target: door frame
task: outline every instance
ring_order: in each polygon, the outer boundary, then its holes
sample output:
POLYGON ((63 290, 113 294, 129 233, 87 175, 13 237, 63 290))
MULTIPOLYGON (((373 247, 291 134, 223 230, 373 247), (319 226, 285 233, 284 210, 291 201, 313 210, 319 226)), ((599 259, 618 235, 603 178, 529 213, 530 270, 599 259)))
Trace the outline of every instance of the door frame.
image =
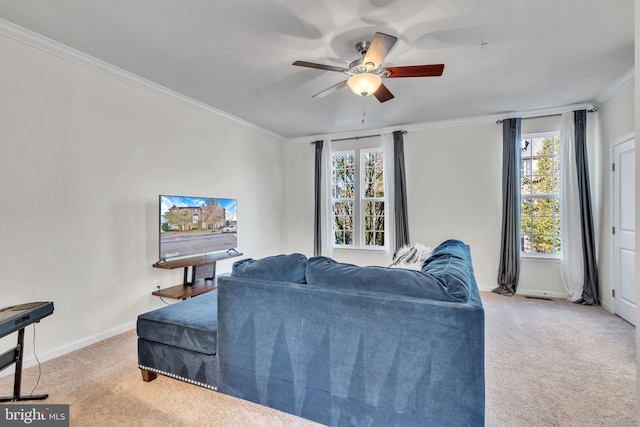
MULTIPOLYGON (((616 275, 615 268, 617 257, 615 243, 616 237, 610 230, 610 238, 611 246, 610 250, 611 256, 610 282, 611 286, 611 291, 618 290, 619 286, 615 286, 616 275)), ((614 159, 614 155, 615 147, 619 145, 630 141, 636 139, 635 132, 631 132, 616 139, 610 144, 610 164, 613 164, 616 159, 614 159)), ((616 219, 615 192, 615 182, 613 174, 614 170, 611 170, 610 199, 610 209, 611 227, 613 227, 616 219)), ((607 296, 611 302, 611 313, 617 315, 616 307, 617 297, 615 298, 610 294, 607 296)), ((634 150, 638 147, 634 146, 634 150)))

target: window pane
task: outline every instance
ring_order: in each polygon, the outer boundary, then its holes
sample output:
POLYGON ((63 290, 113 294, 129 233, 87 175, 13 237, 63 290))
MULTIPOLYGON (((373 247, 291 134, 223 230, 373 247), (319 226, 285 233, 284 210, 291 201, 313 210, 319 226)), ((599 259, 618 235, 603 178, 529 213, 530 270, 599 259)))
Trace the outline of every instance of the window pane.
POLYGON ((368 246, 383 246, 385 245, 384 241, 384 237, 385 233, 383 232, 366 231, 365 234, 365 245, 368 246))
POLYGON ((559 160, 560 140, 557 135, 539 137, 527 137, 523 139, 521 155, 522 162, 521 171, 521 192, 522 196, 521 205, 521 251, 531 253, 560 253, 560 164, 559 160))
POLYGON ((373 204, 370 202, 365 202, 364 205, 364 215, 366 216, 373 215, 374 211, 373 210, 373 204))
POLYGON ((365 230, 368 231, 373 230, 375 221, 373 216, 365 216, 365 230))
POLYGON ((349 201, 347 202, 338 202, 334 203, 334 211, 335 215, 348 216, 352 216, 353 212, 353 202, 349 201))
POLYGON ((355 194, 355 153, 340 153, 332 155, 332 198, 353 198, 355 194))
POLYGON ((553 236, 549 235, 537 235, 533 234, 533 252, 540 253, 555 253, 555 246, 554 244, 555 240, 553 236))
POLYGON ((384 232, 376 232, 375 235, 376 235, 375 244, 377 246, 383 246, 385 245, 384 240, 384 232))
POLYGON ((347 231, 349 232, 345 232, 345 245, 353 245, 353 232, 351 231, 347 231))
POLYGON ((548 215, 552 215, 553 211, 553 203, 552 199, 546 198, 535 198, 534 201, 534 211, 536 215, 543 216, 548 215))
POLYGON ((353 198, 355 191, 354 184, 354 171, 350 171, 350 173, 344 172, 340 172, 336 171, 334 182, 335 183, 334 187, 333 198, 353 198))
POLYGON ((364 241, 366 246, 384 246, 384 202, 380 201, 376 201, 374 202, 368 202, 364 203, 365 218, 364 219, 365 237, 364 241))
POLYGON ((336 202, 334 205, 334 226, 335 244, 342 245, 348 245, 352 244, 353 218, 353 202, 336 202))
POLYGON ((551 175, 541 175, 537 174, 532 176, 532 187, 531 185, 532 194, 547 194, 551 193, 551 183, 552 179, 551 175))
POLYGON ((363 159, 363 168, 364 172, 363 193, 365 198, 384 197, 384 177, 383 156, 382 152, 365 152, 363 159))
POLYGON ((370 231, 365 231, 365 244, 366 246, 370 246, 373 245, 374 237, 374 232, 370 231))
POLYGON ((378 231, 383 231, 385 230, 384 223, 384 217, 380 216, 379 215, 376 219, 374 226, 375 230, 378 231))
POLYGON ((539 197, 537 198, 523 198, 522 203, 521 232, 522 237, 521 248, 522 252, 535 253, 557 253, 560 249, 560 203, 558 199, 549 197, 539 197))
POLYGON ((371 198, 375 197, 375 184, 372 182, 365 182, 364 185, 364 197, 367 198, 371 198))
POLYGON ((384 202, 380 201, 376 201, 375 204, 375 211, 376 215, 380 216, 384 216, 384 202))
POLYGON ((338 231, 340 232, 335 232, 335 244, 338 245, 353 245, 353 232, 351 231, 338 231))

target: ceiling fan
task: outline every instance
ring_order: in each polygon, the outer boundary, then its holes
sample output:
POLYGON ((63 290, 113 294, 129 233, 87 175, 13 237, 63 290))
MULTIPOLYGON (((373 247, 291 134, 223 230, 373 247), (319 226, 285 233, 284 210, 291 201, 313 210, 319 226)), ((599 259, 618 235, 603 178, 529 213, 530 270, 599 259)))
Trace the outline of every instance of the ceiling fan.
POLYGON ((291 65, 343 73, 351 77, 312 96, 313 97, 324 97, 348 85, 355 94, 362 96, 374 95, 381 103, 392 99, 395 97, 382 82, 382 78, 441 76, 444 69, 444 64, 439 64, 392 67, 382 68, 381 64, 386 56, 397 42, 397 37, 382 33, 376 32, 371 42, 363 41, 358 42, 355 47, 362 57, 350 63, 348 68, 301 61, 296 61, 291 65))

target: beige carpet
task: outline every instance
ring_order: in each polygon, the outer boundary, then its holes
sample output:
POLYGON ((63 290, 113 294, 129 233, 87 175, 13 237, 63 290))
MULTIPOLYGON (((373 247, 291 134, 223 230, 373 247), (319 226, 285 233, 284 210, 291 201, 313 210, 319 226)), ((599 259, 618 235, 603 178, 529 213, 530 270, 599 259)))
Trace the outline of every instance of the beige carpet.
MULTIPOLYGON (((521 297, 504 297, 489 293, 482 293, 486 315, 486 426, 636 426, 635 328, 618 317, 609 314, 601 308, 580 306, 561 300, 548 301, 521 297)), ((317 424, 294 416, 161 376, 151 383, 144 383, 136 366, 136 334, 132 331, 42 364, 42 377, 35 393, 49 393, 48 403, 70 403, 71 426, 311 426, 317 424)), ((24 371, 22 393, 29 393, 35 384, 38 372, 35 367, 24 371)), ((12 377, 0 378, 0 395, 10 395, 12 391, 12 377)))

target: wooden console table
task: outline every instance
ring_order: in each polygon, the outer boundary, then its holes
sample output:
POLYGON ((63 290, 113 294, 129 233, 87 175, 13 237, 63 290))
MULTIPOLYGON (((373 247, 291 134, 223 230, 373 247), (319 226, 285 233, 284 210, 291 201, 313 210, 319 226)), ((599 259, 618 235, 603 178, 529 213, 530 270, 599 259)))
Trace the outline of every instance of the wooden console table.
POLYGON ((162 289, 152 292, 152 295, 176 299, 184 299, 202 294, 210 291, 216 289, 216 262, 227 259, 242 256, 242 253, 233 251, 226 251, 228 252, 208 254, 173 260, 160 260, 152 265, 156 268, 169 269, 184 268, 183 283, 172 287, 162 289), (198 265, 213 264, 213 269, 212 276, 204 279, 196 280, 196 269, 198 265), (189 268, 191 268, 191 281, 189 281, 189 268))

